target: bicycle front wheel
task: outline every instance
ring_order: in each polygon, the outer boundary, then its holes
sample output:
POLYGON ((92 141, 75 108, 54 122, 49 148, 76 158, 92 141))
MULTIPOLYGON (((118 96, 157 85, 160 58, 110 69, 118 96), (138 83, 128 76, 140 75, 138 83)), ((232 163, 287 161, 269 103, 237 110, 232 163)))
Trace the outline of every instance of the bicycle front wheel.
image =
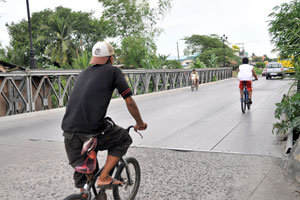
POLYGON ((248 101, 247 106, 248 110, 250 110, 250 107, 251 105, 248 101))
POLYGON ((123 187, 115 187, 113 190, 113 196, 115 200, 134 200, 137 194, 140 185, 141 175, 140 167, 138 161, 134 158, 130 157, 125 159, 128 164, 128 169, 125 165, 125 163, 121 163, 117 170, 115 177, 115 179, 120 180, 124 183, 123 187))
POLYGON ((63 199, 66 200, 86 200, 86 198, 83 198, 81 194, 72 194, 63 199))

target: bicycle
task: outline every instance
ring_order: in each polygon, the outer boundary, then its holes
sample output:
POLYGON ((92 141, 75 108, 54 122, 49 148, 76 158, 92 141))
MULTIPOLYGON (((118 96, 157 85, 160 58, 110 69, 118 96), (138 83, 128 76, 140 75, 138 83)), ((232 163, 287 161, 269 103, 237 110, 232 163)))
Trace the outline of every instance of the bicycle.
MULTIPOLYGON (((125 158, 121 157, 117 165, 112 169, 111 173, 113 178, 122 181, 124 186, 113 186, 109 188, 104 189, 100 187, 97 191, 96 183, 97 179, 100 175, 103 167, 95 174, 91 173, 92 174, 86 174, 87 182, 84 187, 84 191, 80 193, 72 194, 66 197, 64 200, 107 200, 106 190, 112 189, 113 195, 114 200, 134 200, 137 194, 140 185, 141 175, 140 165, 136 159, 132 157, 125 158), (83 193, 87 195, 87 198, 82 197, 83 193)), ((127 131, 129 132, 133 126, 128 126, 127 131)), ((143 138, 141 134, 138 131, 137 133, 143 138)))
MULTIPOLYGON (((246 107, 247 107, 249 111, 252 103, 249 100, 249 92, 247 88, 247 81, 243 81, 243 92, 241 100, 241 107, 242 113, 245 113, 246 107)), ((257 79, 253 79, 252 82, 253 82, 257 79)))
POLYGON ((191 87, 191 91, 195 91, 194 90, 195 87, 197 91, 198 89, 198 84, 199 86, 198 80, 192 80, 191 87))

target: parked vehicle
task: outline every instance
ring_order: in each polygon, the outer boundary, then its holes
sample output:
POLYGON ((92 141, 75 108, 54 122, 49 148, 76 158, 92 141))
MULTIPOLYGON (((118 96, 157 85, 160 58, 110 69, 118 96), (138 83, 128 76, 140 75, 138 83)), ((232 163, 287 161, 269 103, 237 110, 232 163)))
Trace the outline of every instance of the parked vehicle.
POLYGON ((295 74, 295 68, 293 67, 284 67, 285 74, 295 74))
POLYGON ((277 62, 272 62, 267 65, 266 75, 266 79, 271 79, 273 77, 279 76, 283 79, 285 75, 285 72, 282 64, 277 62))
POLYGON ((294 64, 295 64, 293 57, 294 56, 290 57, 289 57, 285 59, 283 59, 279 57, 278 56, 277 62, 282 64, 284 68, 285 72, 285 74, 295 74, 294 64))
POLYGON ((262 72, 262 76, 266 76, 266 74, 267 68, 264 68, 262 72))

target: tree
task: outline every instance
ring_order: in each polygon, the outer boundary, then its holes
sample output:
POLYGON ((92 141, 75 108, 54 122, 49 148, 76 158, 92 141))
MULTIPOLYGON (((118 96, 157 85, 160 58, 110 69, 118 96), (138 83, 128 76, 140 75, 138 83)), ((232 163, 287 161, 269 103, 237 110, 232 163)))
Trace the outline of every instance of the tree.
POLYGON ((22 66, 24 66, 24 64, 29 57, 28 52, 26 47, 24 47, 18 48, 9 46, 3 49, 1 47, 0 52, 0 59, 7 62, 22 66))
MULTIPOLYGON (((52 16, 52 18, 48 21, 50 21, 49 26, 43 26, 45 30, 46 29, 51 29, 53 33, 47 38, 45 39, 52 41, 52 42, 47 45, 45 50, 45 54, 49 56, 51 61, 54 63, 57 63, 60 67, 64 67, 71 63, 71 59, 79 55, 78 54, 79 49, 75 46, 79 46, 80 45, 76 45, 72 39, 73 32, 70 24, 67 24, 67 20, 63 20, 57 16, 52 16)), ((42 36, 40 40, 41 40, 45 37, 43 36, 42 36)), ((39 37, 37 40, 39 41, 39 37)))
POLYGON ((218 66, 218 62, 217 64, 218 58, 214 53, 210 55, 212 56, 211 57, 209 61, 208 59, 209 67, 213 68, 217 68, 218 66))
MULTIPOLYGON (((59 19, 60 23, 65 24, 71 30, 67 31, 72 35, 69 35, 70 41, 75 44, 80 44, 81 49, 91 50, 94 43, 99 40, 103 40, 110 35, 106 32, 107 28, 103 28, 106 26, 106 22, 97 20, 92 17, 93 12, 75 12, 70 9, 61 7, 58 7, 54 10, 46 9, 42 11, 32 13, 32 17, 31 20, 32 24, 32 28, 33 44, 37 61, 39 66, 45 66, 53 64, 53 59, 48 56, 45 52, 45 50, 49 44, 57 43, 56 38, 57 31, 51 28, 55 26, 53 20, 55 18, 59 19)), ((10 46, 13 48, 21 48, 26 47, 28 52, 29 52, 28 24, 26 20, 22 20, 22 21, 15 23, 6 24, 11 39, 10 42, 10 46)), ((27 59, 25 59, 23 65, 28 67, 29 61, 29 54, 27 59)), ((74 57, 73 56, 79 56, 80 52, 76 55, 75 54, 68 58, 69 64, 74 57)), ((71 46, 68 48, 72 48, 71 46)))
MULTIPOLYGON (((194 54, 196 53, 200 53, 199 57, 202 62, 207 66, 209 66, 213 63, 211 63, 212 59, 212 55, 216 55, 213 57, 214 61, 214 66, 218 66, 222 64, 224 56, 223 43, 220 39, 220 37, 214 34, 210 35, 193 35, 190 37, 185 37, 185 42, 187 45, 186 49, 184 51, 186 55, 194 54)), ((227 62, 231 59, 237 59, 237 58, 234 54, 233 50, 225 44, 225 53, 226 57, 225 58, 227 62)))
POLYGON ((300 8, 300 4, 299 0, 294 0, 288 3, 284 3, 279 6, 274 7, 272 13, 268 16, 273 18, 269 23, 269 31, 272 37, 272 41, 275 45, 277 50, 280 52, 280 56, 284 58, 288 58, 289 56, 293 56, 298 61, 300 54, 300 11, 299 13, 300 8))
MULTIPOLYGON (((280 52, 280 57, 283 58, 293 57, 295 62, 296 72, 295 76, 298 81, 297 86, 299 91, 300 87, 300 23, 300 4, 299 0, 293 0, 288 3, 284 3, 279 6, 274 7, 272 12, 269 16, 273 18, 269 24, 269 31, 272 38, 272 42, 276 45, 276 50, 280 52)), ((281 120, 273 125, 273 133, 280 135, 292 131, 295 135, 299 135, 300 129, 300 97, 299 93, 292 95, 289 94, 291 90, 289 90, 288 94, 284 95, 281 102, 276 104, 277 107, 275 111, 275 118, 281 120)), ((291 88, 294 86, 292 84, 291 88)))
POLYGON ((145 37, 137 35, 132 35, 134 36, 130 36, 123 38, 121 45, 121 49, 120 51, 121 53, 119 59, 120 59, 122 63, 124 63, 126 67, 135 69, 138 68, 149 68, 147 69, 157 68, 156 64, 155 63, 155 59, 157 59, 155 54, 156 52, 156 46, 152 40, 147 37, 145 37))
POLYGON ((201 61, 200 60, 198 56, 196 59, 197 60, 194 60, 190 67, 191 68, 206 68, 206 65, 201 61))
POLYGON ((73 60, 72 64, 70 68, 79 69, 83 69, 87 67, 87 65, 88 67, 92 56, 90 52, 86 51, 83 51, 80 55, 73 59, 73 60))
POLYGON ((152 38, 161 32, 156 26, 157 22, 161 19, 170 8, 171 6, 170 0, 158 0, 158 4, 157 8, 151 8, 148 0, 99 0, 104 8, 104 10, 101 19, 102 21, 106 21, 112 35, 116 36, 114 37, 120 36, 121 38, 126 37, 133 35, 143 35, 152 38))
POLYGON ((155 37, 159 35, 161 31, 156 25, 157 23, 171 7, 170 0, 158 0, 157 7, 151 8, 148 0, 99 0, 104 8, 101 20, 107 23, 107 27, 109 27, 109 34, 120 40, 121 42, 120 53, 119 61, 124 63, 127 68, 146 68, 150 69, 157 68, 161 66, 159 59, 156 55, 156 45, 154 41, 155 37))

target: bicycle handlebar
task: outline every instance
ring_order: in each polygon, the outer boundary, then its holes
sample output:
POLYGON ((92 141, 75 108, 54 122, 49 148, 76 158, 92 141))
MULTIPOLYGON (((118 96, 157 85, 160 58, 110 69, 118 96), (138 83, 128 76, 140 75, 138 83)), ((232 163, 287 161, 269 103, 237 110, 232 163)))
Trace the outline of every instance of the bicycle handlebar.
MULTIPOLYGON (((130 132, 130 129, 135 127, 132 125, 130 125, 127 129, 128 132, 130 132)), ((134 131, 139 134, 142 139, 143 139, 143 137, 141 133, 137 131, 134 131)))

